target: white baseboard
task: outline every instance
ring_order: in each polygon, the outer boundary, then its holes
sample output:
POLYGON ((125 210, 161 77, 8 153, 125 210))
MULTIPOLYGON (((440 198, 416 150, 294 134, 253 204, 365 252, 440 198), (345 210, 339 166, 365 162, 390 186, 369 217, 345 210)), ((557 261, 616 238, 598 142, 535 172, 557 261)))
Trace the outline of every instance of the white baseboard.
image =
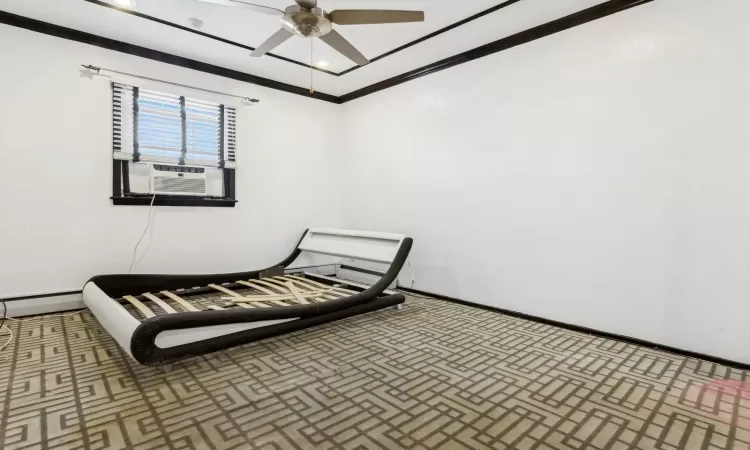
POLYGON ((14 300, 6 300, 5 304, 7 308, 7 317, 20 317, 32 315, 47 314, 86 308, 81 293, 76 293, 59 296, 39 297, 30 299, 14 300))

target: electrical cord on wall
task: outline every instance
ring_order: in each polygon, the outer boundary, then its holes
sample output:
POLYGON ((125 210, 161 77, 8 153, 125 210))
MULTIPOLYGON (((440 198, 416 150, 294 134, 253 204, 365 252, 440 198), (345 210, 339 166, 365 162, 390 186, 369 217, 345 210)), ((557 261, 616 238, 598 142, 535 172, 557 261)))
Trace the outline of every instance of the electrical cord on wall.
MULTIPOLYGON (((7 330, 8 334, 8 339, 0 348, 0 352, 4 350, 11 342, 13 339, 13 333, 10 327, 5 326, 6 319, 13 320, 13 319, 7 317, 7 306, 5 301, 1 301, 3 306, 3 316, 0 322, 0 332, 2 332, 3 328, 7 330)), ((0 362, 5 362, 9 358, 6 356, 1 358, 0 362)))
MULTIPOLYGON (((2 351, 9 345, 13 338, 13 333, 10 327, 5 327, 5 322, 7 318, 8 320, 7 313, 7 306, 4 300, 0 300, 3 306, 3 314, 2 319, 0 322, 0 332, 2 332, 3 328, 7 329, 9 335, 8 339, 0 348, 0 352, 2 351)), ((7 356, 0 358, 0 362, 5 362, 8 358, 7 356)))
POLYGON ((155 193, 152 198, 148 212, 148 221, 147 225, 139 239, 134 247, 132 260, 129 269, 128 274, 132 274, 132 271, 134 267, 136 260, 138 247, 139 247, 143 239, 147 233, 151 225, 152 219, 152 211, 156 195, 155 193))
POLYGON ((2 301, 3 309, 3 316, 1 321, 0 322, 0 330, 1 330, 5 323, 7 316, 7 306, 4 300, 0 300, 1 303, 2 301))

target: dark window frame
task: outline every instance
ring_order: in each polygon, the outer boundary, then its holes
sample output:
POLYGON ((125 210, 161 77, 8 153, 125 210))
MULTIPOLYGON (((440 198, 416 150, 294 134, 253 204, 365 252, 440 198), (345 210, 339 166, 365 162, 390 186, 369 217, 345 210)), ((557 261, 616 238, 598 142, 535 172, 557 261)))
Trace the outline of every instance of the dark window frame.
POLYGON ((155 199, 153 194, 137 194, 130 192, 128 184, 129 168, 127 160, 113 160, 113 190, 111 198, 114 205, 131 205, 149 206, 153 202, 154 206, 222 207, 234 207, 237 202, 235 195, 235 169, 223 169, 224 186, 225 196, 220 198, 214 197, 171 195, 161 195, 157 194, 155 199))
MULTIPOLYGON (((128 160, 122 159, 113 159, 112 171, 113 189, 111 199, 114 205, 148 206, 152 204, 156 206, 219 207, 234 207, 236 203, 235 174, 236 168, 226 168, 226 160, 234 161, 234 110, 230 108, 232 112, 229 123, 225 125, 226 106, 220 103, 219 161, 218 168, 222 170, 224 197, 216 197, 133 193, 130 189, 130 161, 138 162, 140 158, 138 131, 139 88, 133 86, 133 108, 134 114, 133 125, 133 158, 128 160), (229 131, 229 141, 225 143, 224 132, 229 131), (227 131, 224 126, 230 126, 227 131)), ((182 154, 176 165, 185 165, 186 145, 186 127, 185 96, 180 96, 182 127, 182 154)), ((115 130, 115 141, 121 131, 115 130)), ((116 103, 122 101, 115 97, 112 101, 116 103)), ((117 117, 119 113, 113 113, 113 121, 117 117)), ((120 143, 115 142, 114 148, 119 148, 120 143)))

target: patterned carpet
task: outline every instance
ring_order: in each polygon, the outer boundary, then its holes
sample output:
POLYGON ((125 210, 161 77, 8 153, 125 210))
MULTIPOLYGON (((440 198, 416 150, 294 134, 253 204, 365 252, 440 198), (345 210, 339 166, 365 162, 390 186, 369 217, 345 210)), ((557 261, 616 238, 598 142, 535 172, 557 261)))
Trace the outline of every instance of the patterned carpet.
POLYGON ((743 389, 746 372, 443 301, 411 298, 403 311, 381 311, 181 363, 170 373, 141 366, 127 358, 89 314, 12 322, 17 339, 1 354, 9 358, 0 364, 0 394, 3 401, 0 449, 490 449, 748 449, 750 445, 750 390, 743 389))

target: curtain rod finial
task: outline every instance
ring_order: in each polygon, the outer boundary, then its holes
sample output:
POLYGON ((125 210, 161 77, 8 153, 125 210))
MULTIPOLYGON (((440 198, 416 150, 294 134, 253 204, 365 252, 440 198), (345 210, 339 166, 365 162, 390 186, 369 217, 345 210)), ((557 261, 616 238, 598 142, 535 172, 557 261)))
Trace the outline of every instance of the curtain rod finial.
POLYGON ((98 73, 100 72, 101 68, 96 66, 90 65, 82 65, 83 68, 90 70, 93 72, 98 73))
POLYGON ((260 100, 256 99, 252 99, 248 97, 246 97, 241 100, 242 105, 247 106, 247 107, 252 106, 260 102, 260 100))

